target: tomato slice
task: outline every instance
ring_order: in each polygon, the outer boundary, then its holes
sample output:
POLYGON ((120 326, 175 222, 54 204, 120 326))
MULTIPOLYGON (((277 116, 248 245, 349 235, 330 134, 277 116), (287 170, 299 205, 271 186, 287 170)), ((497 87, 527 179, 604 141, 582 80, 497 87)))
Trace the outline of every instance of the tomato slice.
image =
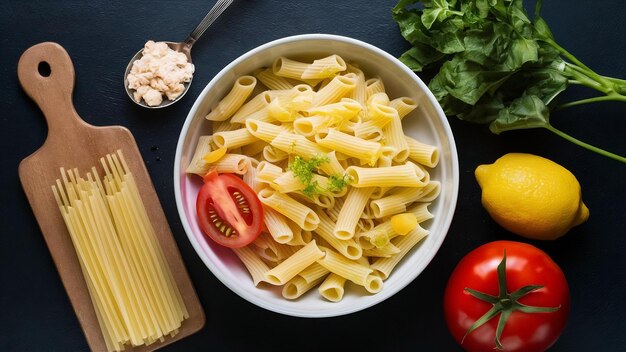
POLYGON ((204 178, 204 184, 200 190, 197 198, 196 209, 200 228, 210 239, 223 246, 231 248, 238 248, 243 247, 254 241, 261 234, 263 221, 263 209, 255 192, 237 176, 230 174, 224 174, 218 175, 216 171, 211 171, 204 178))

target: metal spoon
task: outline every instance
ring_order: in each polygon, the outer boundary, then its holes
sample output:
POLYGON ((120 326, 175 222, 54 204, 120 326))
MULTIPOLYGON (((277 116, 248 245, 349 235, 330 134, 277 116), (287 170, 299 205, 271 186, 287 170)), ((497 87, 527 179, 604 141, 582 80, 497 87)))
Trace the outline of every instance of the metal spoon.
MULTIPOLYGON (((183 42, 165 42, 171 49, 185 54, 189 63, 192 63, 191 53, 191 49, 193 45, 213 22, 220 16, 233 1, 234 0, 218 0, 216 3, 204 18, 183 42)), ((132 101, 141 106, 147 108, 161 108, 166 107, 180 100, 186 93, 191 85, 191 81, 184 83, 184 89, 183 93, 173 100, 170 100, 165 97, 160 105, 154 106, 149 106, 142 99, 139 103, 134 99, 133 92, 128 86, 128 75, 135 61, 140 59, 143 54, 143 48, 131 58, 124 75, 124 84, 126 92, 132 101)))

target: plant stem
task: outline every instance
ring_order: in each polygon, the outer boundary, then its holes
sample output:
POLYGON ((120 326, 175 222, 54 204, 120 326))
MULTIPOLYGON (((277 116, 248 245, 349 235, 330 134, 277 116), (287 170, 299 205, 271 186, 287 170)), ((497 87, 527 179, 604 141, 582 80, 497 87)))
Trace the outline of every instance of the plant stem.
POLYGON ((589 98, 576 101, 569 102, 561 105, 556 108, 558 110, 574 106, 579 105, 590 103, 605 101, 619 101, 626 102, 626 96, 615 94, 603 96, 589 98))
POLYGON ((573 137, 555 128, 552 125, 548 124, 545 127, 545 128, 565 139, 569 141, 582 147, 602 155, 621 162, 626 164, 626 158, 616 154, 607 151, 584 142, 573 137))
POLYGON ((563 57, 564 56, 580 68, 586 70, 587 75, 599 82, 604 82, 604 79, 598 74, 594 72, 594 71, 579 60, 572 54, 552 40, 547 38, 545 41, 546 42, 562 53, 563 57))
POLYGON ((568 74, 571 77, 578 81, 580 84, 607 94, 611 91, 607 88, 601 83, 596 81, 588 76, 584 73, 577 70, 575 65, 567 64, 566 69, 565 67, 564 73, 568 74))

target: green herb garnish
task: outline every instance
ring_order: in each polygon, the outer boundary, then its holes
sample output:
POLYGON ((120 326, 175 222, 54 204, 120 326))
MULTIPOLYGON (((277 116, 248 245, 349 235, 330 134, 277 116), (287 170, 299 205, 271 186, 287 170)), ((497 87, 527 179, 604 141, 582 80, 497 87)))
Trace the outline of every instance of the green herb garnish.
POLYGON ((329 176, 328 190, 332 192, 336 192, 340 191, 348 185, 350 181, 350 177, 346 174, 342 176, 333 175, 329 176))
MULTIPOLYGON (((321 165, 330 161, 327 156, 317 156, 308 160, 306 160, 300 156, 296 156, 289 165, 289 170, 293 172, 294 177, 300 181, 305 187, 301 192, 308 197, 312 197, 326 191, 320 187, 317 181, 313 179, 314 170, 318 169, 321 165)), ((333 192, 339 191, 347 186, 349 182, 349 175, 338 176, 333 174, 329 178, 328 188, 325 190, 333 192)))
POLYGON ((415 71, 421 71, 425 68, 437 68, 439 73, 429 82, 429 87, 448 115, 455 115, 464 120, 477 123, 489 123, 491 131, 496 134, 514 129, 544 128, 578 145, 610 158, 626 163, 626 158, 587 144, 555 128, 550 122, 550 111, 600 101, 626 101, 626 80, 599 75, 558 44, 544 19, 540 16, 541 0, 537 1, 534 20, 530 20, 521 0, 401 0, 392 10, 393 18, 399 25, 402 36, 414 46, 401 56, 400 60, 415 71), (605 95, 557 105, 554 98, 572 84, 585 86, 597 90, 605 95))
POLYGON ((295 178, 299 180, 305 187, 302 192, 307 196, 310 197, 320 193, 317 181, 313 179, 313 171, 323 164, 329 162, 329 158, 326 156, 317 156, 308 160, 306 160, 300 156, 296 156, 289 165, 289 170, 293 172, 295 178))

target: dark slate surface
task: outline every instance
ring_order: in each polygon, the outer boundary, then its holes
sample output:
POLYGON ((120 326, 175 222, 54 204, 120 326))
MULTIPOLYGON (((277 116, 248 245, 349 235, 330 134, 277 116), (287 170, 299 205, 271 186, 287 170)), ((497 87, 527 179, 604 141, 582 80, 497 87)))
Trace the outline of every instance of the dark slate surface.
MULTIPOLYGON (((0 84, 2 176, 2 211, 0 215, 0 351, 82 351, 88 348, 18 180, 17 163, 44 143, 47 128, 38 108, 21 92, 16 75, 17 59, 26 48, 41 41, 56 41, 63 45, 72 57, 77 73, 74 98, 78 114, 94 125, 124 124, 134 133, 191 276, 208 316, 204 330, 165 349, 172 351, 320 350, 328 342, 370 350, 405 350, 450 351, 458 348, 447 332, 442 315, 442 294, 448 275, 463 255, 483 243, 500 239, 520 240, 493 223, 480 204, 480 193, 472 172, 478 164, 491 162, 506 152, 531 152, 547 157, 572 170, 582 185, 584 199, 592 213, 589 221, 554 243, 533 243, 548 252, 565 272, 572 290, 572 307, 568 326, 553 351, 625 350, 626 312, 623 302, 626 285, 626 166, 583 150, 543 130, 514 132, 495 137, 485 128, 450 119, 460 156, 460 194, 456 214, 447 238, 435 259, 413 283, 390 299, 365 311, 337 318, 315 320, 283 316, 258 308, 232 293, 216 279, 202 263, 187 240, 176 211, 172 179, 175 146, 185 116, 202 88, 220 69, 247 50, 277 38, 301 33, 328 33, 345 35, 369 42, 398 57, 407 47, 389 13, 396 0, 327 1, 264 1, 238 0, 193 49, 197 72, 190 93, 172 108, 156 111, 143 110, 129 101, 122 86, 122 75, 128 60, 147 39, 182 40, 212 5, 212 1, 0 1, 0 84)), ((560 44, 602 74, 626 78, 626 2, 619 0, 545 0, 544 15, 560 44)), ((604 103, 562 111, 552 119, 557 127, 594 144, 626 156, 626 104, 604 103)), ((564 99, 575 99, 586 92, 574 90, 565 94, 564 99)))

